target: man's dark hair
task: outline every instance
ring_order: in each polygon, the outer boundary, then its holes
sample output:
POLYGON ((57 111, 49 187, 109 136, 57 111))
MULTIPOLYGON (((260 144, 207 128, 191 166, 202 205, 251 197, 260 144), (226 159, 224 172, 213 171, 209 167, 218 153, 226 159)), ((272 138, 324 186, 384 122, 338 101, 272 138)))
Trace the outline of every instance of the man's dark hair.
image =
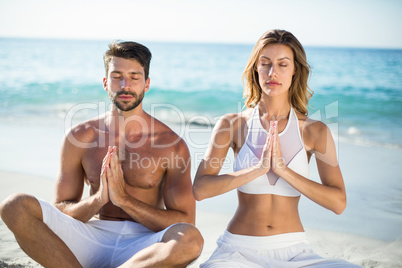
POLYGON ((108 74, 109 64, 113 57, 118 57, 126 59, 132 59, 138 61, 144 69, 145 75, 145 79, 147 79, 149 75, 150 62, 152 55, 149 49, 141 44, 134 42, 129 41, 121 42, 117 41, 113 41, 109 46, 109 50, 106 51, 104 55, 104 62, 106 73, 106 78, 108 74))

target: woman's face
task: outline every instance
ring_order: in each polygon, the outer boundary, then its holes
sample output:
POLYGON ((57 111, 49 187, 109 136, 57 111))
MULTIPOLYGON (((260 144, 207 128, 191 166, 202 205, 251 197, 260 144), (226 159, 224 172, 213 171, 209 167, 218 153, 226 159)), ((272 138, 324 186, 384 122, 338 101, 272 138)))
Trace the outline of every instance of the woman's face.
POLYGON ((262 90, 262 94, 266 94, 270 96, 276 96, 284 94, 287 94, 292 82, 292 78, 295 72, 295 69, 293 51, 288 46, 281 44, 271 44, 273 45, 268 45, 261 50, 257 63, 257 71, 259 79, 259 83, 262 90))

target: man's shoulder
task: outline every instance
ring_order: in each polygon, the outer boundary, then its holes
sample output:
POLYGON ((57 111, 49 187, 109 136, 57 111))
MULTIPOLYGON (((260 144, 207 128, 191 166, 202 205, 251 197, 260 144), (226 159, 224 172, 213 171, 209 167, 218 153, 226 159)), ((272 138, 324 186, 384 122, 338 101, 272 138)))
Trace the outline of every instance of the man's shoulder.
POLYGON ((177 133, 164 123, 157 119, 153 117, 152 118, 153 122, 153 126, 151 130, 154 141, 154 144, 158 146, 173 149, 176 151, 178 150, 187 149, 187 145, 183 138, 178 135, 177 133))
POLYGON ((82 142, 91 142, 98 137, 99 137, 100 133, 103 132, 100 127, 101 123, 104 120, 101 118, 94 118, 78 124, 74 126, 68 131, 67 132, 66 138, 70 139, 72 138, 75 140, 82 142))

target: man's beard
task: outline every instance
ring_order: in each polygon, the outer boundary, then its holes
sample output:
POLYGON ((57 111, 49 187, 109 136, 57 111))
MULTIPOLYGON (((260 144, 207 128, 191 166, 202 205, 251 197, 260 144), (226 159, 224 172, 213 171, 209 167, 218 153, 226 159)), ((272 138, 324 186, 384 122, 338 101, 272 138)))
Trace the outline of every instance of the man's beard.
POLYGON ((109 96, 114 105, 120 110, 123 111, 130 111, 137 107, 142 101, 144 97, 144 90, 140 93, 139 97, 135 92, 122 91, 114 95, 114 96, 109 93, 109 96), (129 95, 133 96, 134 99, 135 97, 135 102, 128 106, 123 103, 121 103, 116 99, 121 95, 129 95))

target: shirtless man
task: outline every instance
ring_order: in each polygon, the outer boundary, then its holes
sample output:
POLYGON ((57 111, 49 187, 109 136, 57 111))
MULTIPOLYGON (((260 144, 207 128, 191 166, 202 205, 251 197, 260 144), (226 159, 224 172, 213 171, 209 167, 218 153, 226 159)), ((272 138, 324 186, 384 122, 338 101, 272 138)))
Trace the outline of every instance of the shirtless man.
POLYGON ((106 76, 103 80, 103 85, 112 102, 112 110, 100 117, 83 123, 73 128, 67 136, 62 147, 60 172, 56 182, 54 206, 27 194, 18 194, 10 196, 0 206, 0 213, 3 220, 13 233, 22 249, 31 257, 45 267, 185 267, 200 255, 203 244, 202 236, 195 227, 195 200, 192 193, 188 148, 184 141, 165 125, 145 112, 142 107, 142 100, 150 85, 149 68, 152 53, 144 46, 134 42, 113 42, 104 56, 106 76), (85 183, 90 185, 90 197, 81 200, 85 183))

